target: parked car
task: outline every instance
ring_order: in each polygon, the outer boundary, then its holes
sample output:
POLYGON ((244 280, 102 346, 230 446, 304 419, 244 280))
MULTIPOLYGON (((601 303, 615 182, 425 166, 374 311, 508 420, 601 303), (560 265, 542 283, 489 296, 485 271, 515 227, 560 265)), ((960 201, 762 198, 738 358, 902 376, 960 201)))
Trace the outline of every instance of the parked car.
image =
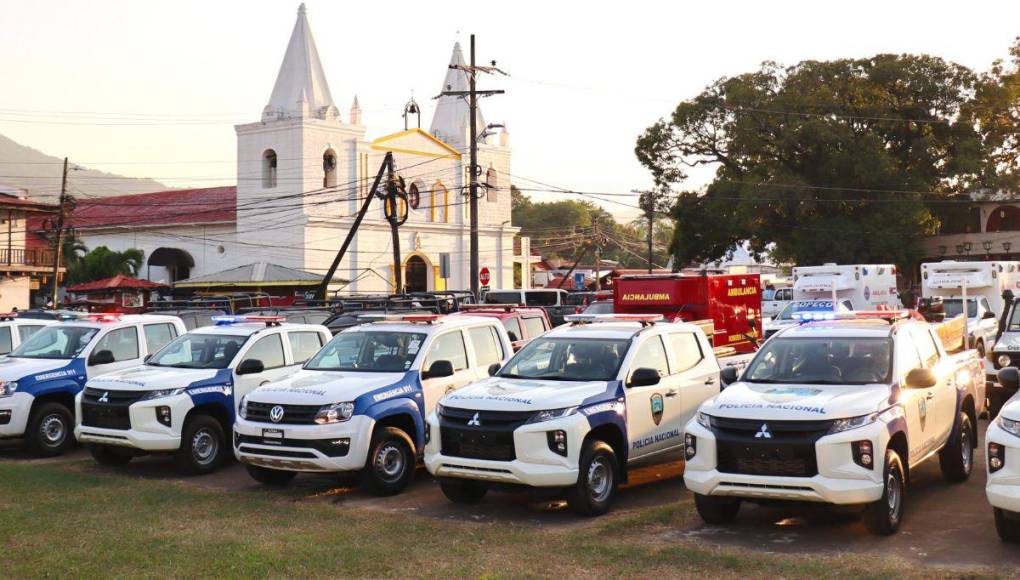
POLYGON ((598 300, 592 303, 581 312, 584 314, 610 314, 614 313, 614 304, 612 300, 598 300))
POLYGON ((466 386, 495 372, 513 351, 505 329, 495 318, 411 314, 390 316, 340 332, 295 375, 256 389, 241 399, 235 426, 235 454, 255 480, 270 485, 287 483, 299 472, 360 472, 364 486, 372 493, 384 495, 400 493, 411 481, 425 442, 424 418, 443 394, 466 386))
POLYGON ((62 453, 74 442, 75 398, 89 378, 111 373, 140 364, 148 354, 155 352, 186 331, 179 318, 159 315, 137 315, 91 314, 78 319, 51 324, 36 332, 7 356, 0 359, 0 437, 25 437, 31 451, 40 456, 54 456, 62 453))
POLYGON ((7 355, 16 348, 29 337, 42 328, 57 323, 56 319, 32 318, 24 318, 15 313, 0 314, 0 355, 7 355))
POLYGON ((177 317, 184 323, 185 327, 188 331, 198 328, 212 325, 214 317, 226 315, 227 311, 207 308, 182 308, 180 309, 156 309, 151 311, 152 314, 157 314, 177 317))
POLYGON ((683 449, 683 425, 693 416, 702 402, 719 392, 719 367, 707 338, 698 326, 685 323, 663 323, 661 315, 568 315, 568 323, 530 341, 495 376, 444 396, 428 420, 429 435, 425 458, 428 471, 438 478, 443 492, 454 503, 478 502, 491 487, 507 484, 565 491, 570 507, 580 515, 598 515, 607 512, 616 496, 618 484, 626 482, 631 463, 662 457, 666 452, 683 449))
POLYGON ((335 313, 331 310, 327 308, 301 307, 280 307, 282 308, 259 309, 242 309, 240 313, 243 316, 260 316, 283 317, 287 323, 298 324, 324 325, 326 321, 333 317, 335 313))
POLYGON ((910 318, 906 312, 885 312, 872 317, 807 323, 781 331, 764 344, 740 378, 706 403, 686 428, 686 487, 694 492, 697 511, 708 524, 726 524, 737 517, 742 501, 792 500, 833 504, 865 504, 864 523, 875 534, 892 534, 901 526, 910 473, 929 458, 938 457, 944 479, 952 483, 966 480, 971 472, 977 437, 975 428, 985 403, 983 363, 974 350, 948 355, 933 325, 910 318))
POLYGON ((513 304, 540 307, 545 309, 554 327, 564 323, 564 316, 576 313, 576 305, 569 302, 568 294, 564 289, 542 288, 540 289, 503 289, 491 290, 482 296, 482 302, 489 304, 513 304))
POLYGON ((498 319, 506 329, 514 351, 518 350, 534 338, 550 330, 552 326, 547 314, 542 308, 510 305, 461 305, 461 311, 453 315, 489 317, 498 319))
POLYGON ((231 435, 237 400, 260 385, 282 378, 296 371, 331 338, 329 331, 320 325, 286 323, 283 317, 244 315, 215 317, 216 325, 196 329, 175 339, 138 366, 90 379, 76 399, 77 419, 75 435, 79 442, 87 443, 94 459, 104 465, 124 465, 138 454, 155 453, 173 454, 179 470, 191 474, 208 473, 218 468, 231 454, 231 435))
POLYGON ((787 306, 792 299, 793 288, 789 287, 783 287, 779 288, 768 288, 762 291, 762 318, 774 318, 787 306))

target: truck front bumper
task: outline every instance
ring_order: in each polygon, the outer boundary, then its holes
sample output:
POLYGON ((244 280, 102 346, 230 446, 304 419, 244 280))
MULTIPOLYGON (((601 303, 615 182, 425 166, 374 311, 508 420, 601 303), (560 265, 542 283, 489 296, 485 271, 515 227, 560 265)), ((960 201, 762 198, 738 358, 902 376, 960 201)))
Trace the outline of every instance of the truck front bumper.
POLYGON ((686 463, 684 477, 685 486, 695 493, 703 495, 738 497, 752 499, 786 500, 816 502, 843 505, 871 503, 880 499, 883 492, 881 464, 889 437, 884 423, 879 423, 833 435, 824 436, 815 443, 815 450, 818 473, 811 477, 786 477, 766 475, 751 475, 720 472, 717 468, 716 439, 710 430, 692 420, 687 427, 687 433, 696 437, 696 455, 686 463), (851 441, 871 440, 873 446, 875 470, 862 467, 853 462, 851 441))
POLYGON ((986 495, 990 504, 994 507, 1013 512, 1020 512, 1020 438, 1005 431, 993 419, 987 430, 985 440, 987 454, 987 445, 995 443, 1002 446, 1005 451, 1003 466, 992 474, 986 456, 986 463, 985 468, 988 475, 986 487, 986 495))
POLYGON ((288 471, 305 472, 333 472, 354 471, 362 469, 365 465, 375 421, 364 415, 355 415, 350 420, 339 423, 320 425, 293 425, 253 422, 238 417, 235 422, 233 439, 235 455, 240 462, 266 468, 288 471))
POLYGON ((136 449, 149 452, 171 452, 180 449, 181 433, 187 414, 194 406, 190 396, 185 395, 140 401, 132 404, 128 409, 130 425, 130 429, 114 429, 91 426, 82 424, 82 394, 75 397, 75 409, 76 423, 74 433, 77 440, 83 443, 111 445, 136 449), (157 411, 158 407, 167 407, 170 411, 170 426, 157 421, 157 411))
POLYGON ((22 392, 15 392, 12 396, 0 398, 0 438, 16 438, 24 435, 34 399, 33 395, 22 392))

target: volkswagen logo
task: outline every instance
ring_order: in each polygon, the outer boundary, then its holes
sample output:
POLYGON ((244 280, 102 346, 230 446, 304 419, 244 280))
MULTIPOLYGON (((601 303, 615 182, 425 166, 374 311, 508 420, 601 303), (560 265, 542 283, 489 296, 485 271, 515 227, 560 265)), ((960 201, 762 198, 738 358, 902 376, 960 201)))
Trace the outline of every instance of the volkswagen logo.
POLYGON ((754 437, 757 438, 771 439, 772 435, 769 431, 767 424, 762 424, 760 430, 756 433, 754 437))
POLYGON ((271 421, 275 423, 279 423, 283 419, 284 415, 284 407, 277 405, 272 408, 269 413, 269 417, 271 421))
POLYGON ((99 397, 98 402, 103 403, 107 403, 109 402, 108 397, 109 393, 108 392, 104 392, 100 398, 99 397))
POLYGON ((479 413, 476 412, 472 418, 467 422, 467 426, 481 427, 480 426, 481 424, 479 418, 479 413))

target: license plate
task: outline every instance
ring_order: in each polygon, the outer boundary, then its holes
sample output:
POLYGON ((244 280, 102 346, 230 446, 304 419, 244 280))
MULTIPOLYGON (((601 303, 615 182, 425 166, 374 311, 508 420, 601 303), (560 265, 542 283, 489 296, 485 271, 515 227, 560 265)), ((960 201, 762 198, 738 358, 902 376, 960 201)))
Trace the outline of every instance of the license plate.
POLYGON ((284 437, 284 431, 281 429, 262 429, 262 435, 263 439, 272 442, 277 443, 282 441, 284 437))

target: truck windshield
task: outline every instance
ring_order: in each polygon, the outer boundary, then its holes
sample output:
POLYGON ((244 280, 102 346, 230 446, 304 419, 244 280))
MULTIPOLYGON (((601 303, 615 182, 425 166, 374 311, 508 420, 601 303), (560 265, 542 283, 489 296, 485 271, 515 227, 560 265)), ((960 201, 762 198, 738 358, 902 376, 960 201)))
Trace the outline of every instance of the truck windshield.
POLYGON ((15 358, 58 359, 72 359, 82 352, 97 333, 99 329, 77 326, 50 326, 33 334, 29 339, 8 355, 15 358))
POLYGON ((215 369, 223 369, 228 367, 248 337, 237 335, 219 335, 185 334, 172 341, 154 355, 146 364, 152 366, 182 368, 215 369))
POLYGON ((410 369, 426 338, 426 334, 402 332, 346 332, 338 335, 305 364, 304 368, 311 370, 334 371, 384 372, 403 372, 410 369))
POLYGON ((754 383, 823 384, 856 385, 860 384, 887 383, 891 380, 892 368, 892 349, 891 340, 887 338, 789 338, 777 337, 765 343, 744 374, 742 380, 754 383))
POLYGON ((565 381, 607 381, 615 379, 630 344, 629 340, 558 338, 537 338, 530 342, 516 354, 497 375, 508 378, 522 378, 565 381))
MULTIPOLYGON (((944 299, 943 303, 945 314, 947 319, 960 315, 962 312, 962 298, 958 298, 954 299, 944 299)), ((977 316, 977 301, 972 298, 968 298, 967 311, 967 318, 973 318, 977 316)))

